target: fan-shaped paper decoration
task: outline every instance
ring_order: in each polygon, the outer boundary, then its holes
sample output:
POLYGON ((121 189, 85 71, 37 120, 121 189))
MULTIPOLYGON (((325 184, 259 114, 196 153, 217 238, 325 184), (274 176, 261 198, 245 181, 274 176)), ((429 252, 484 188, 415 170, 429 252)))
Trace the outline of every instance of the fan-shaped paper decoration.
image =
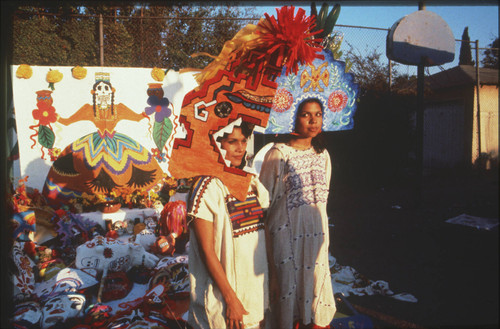
POLYGON ((297 74, 291 73, 286 76, 286 66, 276 81, 278 85, 267 127, 264 133, 277 134, 291 133, 294 129, 294 123, 297 109, 300 103, 307 99, 317 98, 322 102, 324 110, 322 131, 335 131, 353 129, 353 116, 355 112, 358 93, 358 86, 354 81, 353 73, 345 73, 345 63, 334 59, 332 53, 328 50, 322 50, 325 60, 315 59, 311 65, 300 65, 297 74))

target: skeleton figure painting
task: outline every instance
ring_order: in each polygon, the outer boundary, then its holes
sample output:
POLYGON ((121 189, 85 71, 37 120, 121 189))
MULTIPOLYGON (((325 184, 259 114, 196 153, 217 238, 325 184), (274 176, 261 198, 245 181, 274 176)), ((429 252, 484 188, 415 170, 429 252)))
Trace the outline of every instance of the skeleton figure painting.
POLYGON ((97 131, 79 138, 65 148, 52 166, 47 176, 43 189, 43 194, 53 206, 58 206, 75 197, 80 197, 83 193, 92 194, 98 193, 106 195, 119 190, 124 191, 132 191, 136 189, 148 189, 155 185, 162 176, 162 170, 157 162, 147 149, 130 137, 115 130, 117 123, 122 120, 139 121, 148 117, 145 112, 137 113, 121 103, 114 104, 115 90, 109 80, 109 73, 96 73, 96 80, 91 91, 93 104, 85 104, 71 116, 67 118, 57 116, 57 121, 63 125, 68 126, 79 121, 90 121, 95 124, 97 131))

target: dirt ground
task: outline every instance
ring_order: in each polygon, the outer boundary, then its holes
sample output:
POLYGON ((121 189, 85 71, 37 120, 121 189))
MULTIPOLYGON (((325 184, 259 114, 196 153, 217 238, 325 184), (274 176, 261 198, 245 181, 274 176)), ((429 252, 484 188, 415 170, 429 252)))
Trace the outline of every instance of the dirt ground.
POLYGON ((499 275, 498 226, 489 231, 461 225, 446 223, 447 219, 463 214, 489 218, 498 218, 498 170, 487 172, 456 172, 450 171, 426 173, 421 181, 421 194, 411 180, 403 180, 388 186, 369 187, 349 186, 337 186, 333 188, 329 205, 331 221, 334 225, 331 236, 331 251, 339 264, 351 266, 369 279, 387 281, 391 290, 397 293, 408 292, 418 299, 417 303, 405 302, 379 295, 369 296, 348 296, 348 301, 371 318, 375 328, 498 328, 499 275), (422 196, 420 204, 417 195, 422 196))

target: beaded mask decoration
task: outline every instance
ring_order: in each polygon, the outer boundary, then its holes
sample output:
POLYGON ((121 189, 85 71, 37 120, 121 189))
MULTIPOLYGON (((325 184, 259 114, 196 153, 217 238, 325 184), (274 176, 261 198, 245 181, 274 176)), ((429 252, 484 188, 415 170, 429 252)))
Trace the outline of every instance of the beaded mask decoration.
POLYGON ((302 102, 314 98, 320 100, 323 106, 323 122, 322 131, 335 131, 352 129, 354 125, 353 118, 355 112, 358 93, 358 86, 354 81, 354 74, 345 72, 346 65, 344 61, 335 60, 329 48, 322 51, 324 59, 315 59, 311 64, 300 65, 297 73, 285 74, 287 68, 284 68, 281 75, 277 80, 278 85, 268 123, 265 133, 274 134, 284 134, 293 132, 298 107, 302 102))

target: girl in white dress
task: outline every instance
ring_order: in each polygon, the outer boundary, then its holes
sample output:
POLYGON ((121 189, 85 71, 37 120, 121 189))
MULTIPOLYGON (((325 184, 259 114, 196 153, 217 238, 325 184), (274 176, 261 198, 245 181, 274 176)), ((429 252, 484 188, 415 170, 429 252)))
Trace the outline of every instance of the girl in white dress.
MULTIPOLYGON (((264 225, 264 209, 268 207, 269 201, 267 190, 259 181, 257 177, 253 176, 246 199, 242 202, 234 198, 221 180, 212 176, 200 176, 195 180, 188 202, 188 215, 190 219, 190 238, 189 263, 191 290, 191 298, 188 323, 194 328, 258 328, 262 326, 265 311, 268 307, 268 269, 264 225)), ((231 167, 243 168, 247 143, 247 139, 252 132, 244 128, 235 126, 232 133, 225 135, 220 141, 226 160, 231 162, 231 167)))
POLYGON ((287 143, 276 143, 266 154, 260 172, 260 179, 269 192, 271 201, 266 218, 266 224, 270 237, 268 244, 269 249, 271 282, 276 282, 276 286, 271 287, 271 309, 272 319, 271 328, 316 328, 329 327, 336 310, 330 275, 328 254, 329 246, 328 218, 326 210, 331 172, 331 162, 328 152, 319 141, 323 118, 323 107, 320 100, 313 98, 308 98, 299 105, 295 122, 295 129, 287 143))

